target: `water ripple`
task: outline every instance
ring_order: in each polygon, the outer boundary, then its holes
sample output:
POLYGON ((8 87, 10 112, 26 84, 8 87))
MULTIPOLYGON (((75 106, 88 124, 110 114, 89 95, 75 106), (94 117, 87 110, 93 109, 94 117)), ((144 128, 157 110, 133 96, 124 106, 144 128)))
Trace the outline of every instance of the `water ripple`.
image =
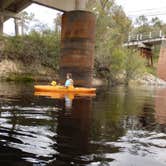
POLYGON ((33 107, 23 107, 19 106, 15 105, 17 106, 1 106, 0 109, 1 110, 0 115, 0 145, 4 147, 4 146, 8 146, 6 148, 11 149, 9 148, 20 150, 26 154, 31 154, 26 157, 25 156, 23 157, 26 161, 30 161, 34 163, 38 163, 42 164, 44 158, 47 158, 48 162, 52 157, 52 156, 56 154, 57 152, 54 147, 55 142, 52 137, 56 136, 56 132, 51 131, 51 126, 47 125, 47 122, 55 124, 56 120, 56 115, 53 120, 52 117, 48 114, 52 113, 56 113, 58 112, 58 108, 54 107, 41 107, 37 106, 33 107), (39 119, 41 123, 36 123, 39 119), (29 123, 30 121, 34 123, 29 123), (29 156, 33 156, 32 158, 29 156), (39 158, 43 158, 42 160, 39 158), (41 125, 44 124, 45 122, 45 125, 41 125))

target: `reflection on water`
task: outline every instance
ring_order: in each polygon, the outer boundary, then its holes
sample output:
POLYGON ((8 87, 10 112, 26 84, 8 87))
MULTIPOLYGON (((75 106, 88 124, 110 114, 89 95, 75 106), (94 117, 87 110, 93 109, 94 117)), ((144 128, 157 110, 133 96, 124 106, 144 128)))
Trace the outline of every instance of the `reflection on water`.
POLYGON ((98 90, 96 97, 89 96, 69 96, 57 97, 57 94, 53 96, 48 95, 34 96, 33 85, 10 84, 0 83, 0 165, 53 165, 85 165, 89 166, 94 165, 128 166, 132 165, 137 166, 162 166, 166 165, 166 160, 165 156, 166 152, 166 109, 165 111, 166 90, 162 89, 147 89, 146 87, 132 88, 125 89, 124 87, 113 88, 109 90, 103 88, 98 90))
POLYGON ((52 165, 59 164, 69 165, 72 164, 86 164, 88 161, 82 157, 83 155, 88 153, 89 149, 89 144, 88 146, 89 140, 90 130, 91 108, 91 99, 89 98, 75 98, 77 99, 73 100, 72 106, 72 110, 69 110, 67 106, 67 108, 62 109, 65 110, 60 112, 58 117, 57 136, 55 137, 56 143, 56 148, 58 152, 59 153, 55 156, 55 160, 51 163, 52 165))
POLYGON ((155 103, 155 108, 156 112, 155 113, 155 117, 157 122, 162 125, 166 125, 166 88, 159 88, 161 89, 157 89, 155 103))

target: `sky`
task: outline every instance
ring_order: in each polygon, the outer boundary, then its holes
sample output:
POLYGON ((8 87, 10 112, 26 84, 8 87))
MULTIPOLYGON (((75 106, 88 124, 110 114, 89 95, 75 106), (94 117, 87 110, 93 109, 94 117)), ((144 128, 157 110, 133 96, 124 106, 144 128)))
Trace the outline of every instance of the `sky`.
MULTIPOLYGON (((157 16, 158 17, 165 22, 166 22, 166 0, 116 0, 116 2, 117 4, 122 6, 127 16, 134 20, 134 19, 140 15, 144 14, 145 15, 149 18, 157 16)), ((41 6, 36 4, 33 4, 24 10, 27 11, 29 13, 33 13, 35 14, 35 18, 39 20, 43 23, 46 24, 49 28, 53 28, 53 21, 58 11, 41 6)), ((11 20, 6 21, 4 25, 4 32, 8 34, 14 34, 14 26, 13 19, 9 19, 11 20)))
MULTIPOLYGON (((34 4, 31 5, 25 9, 23 10, 26 11, 29 13, 34 13, 35 17, 35 19, 37 19, 41 22, 45 24, 50 28, 53 28, 54 25, 53 22, 56 17, 57 13, 61 13, 59 11, 48 8, 40 5, 34 4)), ((9 19, 9 20, 5 22, 4 27, 4 32, 7 34, 14 34, 14 21, 13 19, 9 19)))
POLYGON ((128 16, 132 19, 134 19, 140 15, 144 14, 146 16, 149 18, 157 16, 158 17, 164 22, 166 22, 166 0, 116 0, 116 2, 117 4, 122 6, 124 10, 127 15, 128 16))

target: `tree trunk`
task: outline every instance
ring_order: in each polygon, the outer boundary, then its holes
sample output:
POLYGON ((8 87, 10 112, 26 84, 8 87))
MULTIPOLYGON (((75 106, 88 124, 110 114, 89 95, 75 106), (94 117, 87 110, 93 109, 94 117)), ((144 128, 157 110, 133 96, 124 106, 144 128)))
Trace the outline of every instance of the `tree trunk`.
POLYGON ((4 19, 3 16, 0 16, 0 35, 3 34, 3 23, 4 19))
POLYGON ((19 35, 18 22, 16 18, 14 19, 15 29, 15 35, 18 36, 19 35))

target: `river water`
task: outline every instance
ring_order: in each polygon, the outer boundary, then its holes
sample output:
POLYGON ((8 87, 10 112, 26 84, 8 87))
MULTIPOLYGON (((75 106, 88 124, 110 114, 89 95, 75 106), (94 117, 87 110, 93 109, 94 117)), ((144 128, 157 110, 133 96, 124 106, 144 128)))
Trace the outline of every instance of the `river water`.
POLYGON ((69 166, 69 165, 84 166, 166 166, 166 89, 150 87, 143 87, 131 88, 117 87, 109 89, 103 87, 98 89, 96 96, 68 96, 60 99, 58 95, 50 96, 42 96, 34 95, 33 84, 28 84, 0 83, 0 165, 5 166, 46 166, 69 166))

